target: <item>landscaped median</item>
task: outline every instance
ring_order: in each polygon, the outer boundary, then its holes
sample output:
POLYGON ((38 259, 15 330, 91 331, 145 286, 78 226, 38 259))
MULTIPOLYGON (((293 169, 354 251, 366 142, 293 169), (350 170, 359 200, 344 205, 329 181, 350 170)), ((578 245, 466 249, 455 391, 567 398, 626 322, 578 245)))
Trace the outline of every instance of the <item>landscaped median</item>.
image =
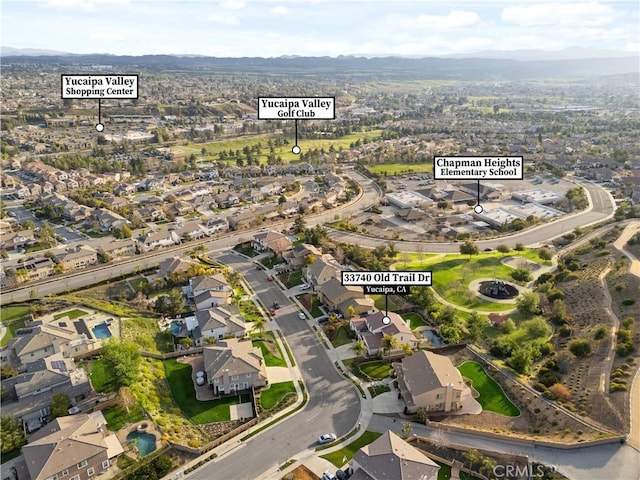
POLYGON ((323 458, 330 462, 338 468, 339 468, 351 460, 357 451, 361 448, 371 443, 381 436, 381 433, 372 431, 365 431, 360 437, 353 442, 338 450, 321 456, 323 458))

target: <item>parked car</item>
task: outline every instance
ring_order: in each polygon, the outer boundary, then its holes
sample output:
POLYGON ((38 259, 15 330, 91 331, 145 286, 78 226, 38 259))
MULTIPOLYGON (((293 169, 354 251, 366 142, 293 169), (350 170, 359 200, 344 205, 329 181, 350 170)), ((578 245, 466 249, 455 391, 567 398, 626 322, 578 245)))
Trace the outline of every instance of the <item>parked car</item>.
POLYGON ((320 444, 325 444, 333 442, 337 439, 336 435, 332 433, 327 433, 322 435, 321 435, 318 440, 319 445, 320 444))
POLYGON ((336 472, 335 476, 336 476, 338 480, 347 480, 350 476, 349 471, 344 471, 340 469, 339 468, 336 472))
POLYGON ((327 315, 323 315, 317 319, 317 323, 322 324, 320 323, 325 323, 329 321, 329 317, 327 315))
POLYGON ((303 283, 300 287, 301 290, 306 290, 311 289, 311 285, 308 283, 303 283))
POLYGON ((267 280, 271 282, 272 281, 274 281, 274 277, 271 275, 270 274, 267 278, 267 280))
POLYGON ((329 471, 325 471, 322 476, 322 480, 337 480, 337 478, 334 474, 329 471))
POLYGON ((280 308, 280 304, 276 301, 274 301, 272 306, 274 309, 278 309, 280 308))
POLYGON ((306 318, 305 314, 303 312, 299 312, 298 315, 298 316, 301 320, 305 320, 306 318))
POLYGON ((269 311, 269 312, 271 316, 275 316, 276 314, 276 310, 274 308, 270 308, 269 311))

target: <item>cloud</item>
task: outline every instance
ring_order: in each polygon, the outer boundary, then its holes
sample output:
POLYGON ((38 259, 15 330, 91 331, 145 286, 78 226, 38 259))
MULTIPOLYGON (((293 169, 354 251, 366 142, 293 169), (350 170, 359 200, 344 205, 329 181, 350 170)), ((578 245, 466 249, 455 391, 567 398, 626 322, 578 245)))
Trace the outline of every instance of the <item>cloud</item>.
POLYGON ((230 14, 212 14, 206 17, 207 22, 217 23, 225 25, 235 25, 239 23, 239 20, 234 15, 230 14))
MULTIPOLYGON (((478 14, 470 11, 455 10, 446 15, 427 15, 423 14, 418 16, 415 20, 412 19, 409 23, 416 22, 412 24, 414 28, 427 28, 439 31, 443 31, 456 30, 462 28, 467 28, 476 25, 480 22, 480 18, 478 14)), ((412 28, 408 24, 407 27, 412 28)))
POLYGON ((45 0, 44 6, 57 9, 69 9, 87 11, 92 10, 96 5, 103 4, 129 5, 131 0, 45 0))
POLYGON ((228 10, 236 10, 243 9, 245 6, 245 1, 243 0, 223 0, 221 3, 221 7, 228 10))
POLYGON ((270 12, 271 13, 279 15, 283 15, 288 13, 289 10, 284 6, 281 5, 273 8, 269 10, 270 12))
POLYGON ((614 22, 617 16, 615 11, 610 6, 595 2, 583 3, 543 3, 524 6, 507 7, 502 10, 501 16, 502 20, 522 27, 543 26, 554 26, 569 25, 577 27, 602 26, 614 22))
POLYGON ((89 35, 89 39, 92 41, 109 42, 116 42, 125 40, 125 37, 121 34, 117 32, 94 32, 89 35))

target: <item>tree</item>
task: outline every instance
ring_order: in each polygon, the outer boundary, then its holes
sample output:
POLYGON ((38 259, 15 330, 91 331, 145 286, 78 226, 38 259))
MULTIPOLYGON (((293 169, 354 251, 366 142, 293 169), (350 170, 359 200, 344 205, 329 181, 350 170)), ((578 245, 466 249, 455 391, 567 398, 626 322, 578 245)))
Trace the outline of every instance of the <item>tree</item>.
POLYGON ((553 258, 553 254, 551 250, 547 247, 543 247, 538 250, 538 255, 541 260, 545 261, 549 261, 553 258))
POLYGON ((258 317, 254 320, 253 325, 255 330, 258 330, 259 334, 263 334, 266 328, 266 322, 264 318, 262 317, 258 317))
POLYGON ((533 292, 526 292, 521 295, 516 304, 518 311, 528 318, 534 316, 539 310, 539 297, 537 293, 533 292))
POLYGON ((138 377, 140 360, 141 357, 138 345, 131 343, 119 343, 113 340, 103 346, 102 355, 106 370, 112 374, 118 387, 121 386, 130 386, 135 383, 138 377))
POLYGON ((356 355, 358 362, 366 351, 368 349, 362 340, 358 340, 349 347, 356 355))
POLYGON ((307 227, 305 218, 303 215, 299 215, 295 218, 294 222, 293 227, 295 233, 298 234, 305 232, 305 231, 307 227))
POLYGON ((354 307, 350 305, 347 309, 347 320, 349 320, 355 316, 356 312, 354 307))
POLYGON ((509 273, 512 278, 512 279, 518 282, 527 282, 531 281, 532 277, 530 270, 526 268, 518 268, 509 273))
POLYGON ((11 452, 20 448, 26 444, 26 439, 22 428, 16 419, 8 415, 2 415, 0 418, 0 450, 2 454, 5 454, 11 452))
POLYGON ((559 401, 557 400, 564 401, 569 401, 571 397, 571 394, 567 387, 560 383, 556 383, 548 389, 549 393, 554 400, 559 401))
POLYGON ((477 311, 473 311, 467 321, 467 331, 468 329, 470 339, 474 342, 477 342, 482 336, 484 332, 485 328, 487 324, 486 320, 482 319, 479 315, 477 311))
POLYGON ((509 334, 515 331, 516 329, 516 325, 513 319, 512 318, 508 318, 507 320, 503 322, 500 328, 501 333, 505 334, 509 334))
POLYGON ((401 437, 406 440, 410 437, 413 429, 412 424, 408 422, 406 422, 402 424, 401 437))
POLYGON ((533 359, 532 350, 528 347, 517 347, 513 352, 507 363, 515 370, 519 373, 524 374, 528 374, 530 370, 533 359))
POLYGON ((50 415, 51 420, 52 420, 58 417, 67 416, 68 414, 69 407, 71 403, 69 395, 63 392, 61 393, 57 393, 52 396, 52 399, 50 415))
POLYGON ((569 344, 569 348, 570 352, 578 358, 584 358, 591 354, 591 345, 589 341, 585 339, 576 339, 569 344))
POLYGON ((388 334, 384 334, 381 341, 382 355, 384 357, 386 352, 387 356, 391 350, 398 348, 399 344, 398 340, 395 336, 388 334))
POLYGON ((403 349, 405 356, 409 356, 413 355, 414 352, 412 347, 410 343, 403 343, 399 346, 403 349))
POLYGON ((472 240, 468 239, 465 242, 460 245, 460 253, 464 255, 469 255, 470 259, 472 255, 477 255, 479 252, 479 248, 472 240))
POLYGON ((548 336, 551 332, 551 328, 543 318, 539 317, 527 321, 522 324, 522 326, 526 331, 529 336, 534 339, 544 338, 548 336))
POLYGON ((525 248, 524 244, 521 242, 517 242, 519 243, 516 243, 515 247, 514 247, 516 251, 523 251, 525 248))
POLYGON ((194 342, 192 338, 188 337, 184 337, 179 340, 179 344, 185 349, 191 348, 194 344, 194 342))
POLYGON ((511 249, 510 248, 507 244, 499 244, 496 248, 496 250, 504 255, 505 255, 510 252, 511 249))
POLYGON ((126 386, 121 386, 118 391, 118 398, 120 406, 125 409, 128 414, 131 408, 136 404, 136 398, 131 389, 126 386))

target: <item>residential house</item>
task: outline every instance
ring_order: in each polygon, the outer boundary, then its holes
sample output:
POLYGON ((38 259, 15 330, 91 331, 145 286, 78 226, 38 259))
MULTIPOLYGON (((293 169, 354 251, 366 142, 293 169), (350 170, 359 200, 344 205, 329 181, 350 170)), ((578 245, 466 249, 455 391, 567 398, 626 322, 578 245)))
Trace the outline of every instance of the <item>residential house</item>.
POLYGON ((317 257, 303 272, 304 275, 308 283, 315 289, 332 278, 341 279, 341 272, 343 268, 331 254, 324 254, 317 257))
POLYGON ((299 207, 298 202, 294 201, 287 201, 279 205, 281 215, 289 217, 290 216, 299 214, 299 207))
POLYGON ((46 278, 54 274, 54 264, 53 260, 47 257, 37 257, 17 264, 15 268, 18 281, 31 281, 46 278))
POLYGON ((237 230, 251 226, 256 226, 262 223, 262 219, 258 218, 257 214, 255 210, 250 210, 239 213, 237 213, 227 218, 230 229, 237 230))
POLYGON ((237 204, 240 203, 240 199, 238 195, 234 192, 224 192, 214 196, 215 201, 220 208, 228 208, 237 204))
POLYGON ((291 269, 300 269, 304 266, 308 259, 312 261, 322 256, 322 251, 313 245, 304 243, 293 247, 290 251, 286 252, 283 256, 285 262, 289 265, 291 269))
POLYGON ((225 232, 229 230, 229 223, 226 217, 217 218, 211 219, 202 224, 202 228, 207 235, 212 235, 218 233, 225 232))
POLYGON ((228 310, 218 307, 195 311, 195 318, 197 322, 197 327, 193 329, 192 335, 196 345, 202 345, 204 338, 211 338, 219 340, 229 336, 240 337, 244 336, 246 331, 243 321, 237 316, 231 314, 228 310))
POLYGON ((137 243, 135 239, 131 238, 127 238, 125 239, 115 240, 98 246, 98 252, 101 254, 107 254, 111 258, 131 256, 137 254, 137 243))
POLYGON ((7 250, 16 250, 24 248, 26 246, 36 243, 34 232, 29 229, 13 232, 8 232, 0 234, 0 244, 2 249, 7 250))
POLYGON ((32 436, 22 450, 29 475, 32 480, 48 480, 55 479, 86 480, 95 478, 106 473, 116 458, 125 452, 115 434, 109 431, 104 417, 101 411, 88 414, 83 413, 76 415, 59 417, 32 436))
POLYGON ((71 251, 70 251, 58 256, 58 260, 65 271, 77 270, 89 267, 98 263, 98 256, 96 250, 88 246, 83 246, 71 251))
POLYGON ((114 229, 118 229, 125 225, 129 223, 124 217, 112 211, 105 208, 96 208, 92 214, 93 219, 97 220, 99 226, 100 232, 106 232, 111 231, 114 229))
POLYGON ((195 221, 187 222, 177 229, 175 231, 182 240, 186 241, 205 238, 206 233, 199 223, 200 222, 195 221))
POLYGON ((454 366, 448 357, 436 354, 429 351, 419 350, 410 356, 403 358, 401 363, 394 363, 393 367, 397 377, 399 389, 406 406, 405 411, 409 413, 415 413, 419 408, 423 408, 428 412, 453 412, 462 408, 462 393, 466 386, 459 371, 454 366))
POLYGON ((367 314, 374 311, 374 303, 372 299, 364 295, 362 287, 350 286, 344 286, 341 281, 336 278, 331 278, 317 287, 318 300, 326 306, 329 311, 340 311, 346 319, 350 311, 349 306, 353 307, 355 315, 367 314), (360 298, 361 302, 353 301, 360 298))
POLYGON ((281 254, 291 249, 292 247, 292 243, 286 235, 275 231, 269 230, 271 231, 261 232, 255 235, 251 245, 256 251, 263 252, 269 250, 276 254, 281 254))
POLYGON ((12 402, 3 402, 3 414, 11 416, 19 420, 24 421, 27 431, 33 431, 40 427, 49 417, 52 396, 58 393, 66 393, 74 405, 92 392, 91 384, 84 369, 76 367, 73 359, 63 357, 61 352, 27 364, 25 372, 2 382, 7 396, 12 402))
POLYGON ((215 395, 226 394, 254 388, 261 388, 267 385, 266 367, 260 348, 254 346, 250 340, 227 339, 219 342, 212 346, 208 346, 203 348, 204 369, 209 384, 215 395))
POLYGON ((411 445, 391 431, 387 431, 370 444, 363 447, 354 454, 351 466, 353 473, 350 480, 437 480, 440 466, 429 458, 426 454, 411 445))
POLYGON ((357 336, 367 346, 367 355, 375 355, 379 353, 383 353, 391 357, 404 355, 403 344, 407 344, 413 349, 417 348, 419 342, 401 316, 394 312, 382 312, 380 311, 365 317, 353 318, 349 321, 351 329, 356 332, 357 336), (389 351, 383 352, 383 336, 388 335, 394 337, 397 346, 389 351), (385 318, 390 319, 385 322, 385 318))
POLYGON ((189 285, 184 288, 187 297, 195 306, 196 310, 204 310, 215 306, 226 305, 228 301, 228 297, 233 293, 225 278, 222 274, 216 274, 211 276, 201 276, 189 278, 189 285))
POLYGON ((166 280, 172 278, 184 275, 188 272, 191 267, 198 264, 189 257, 174 256, 174 257, 166 259, 160 262, 158 268, 158 276, 161 278, 166 280))
POLYGON ((175 245, 181 243, 180 237, 175 231, 171 231, 167 229, 162 229, 157 231, 148 233, 142 240, 141 244, 144 251, 149 251, 161 247, 175 245))

